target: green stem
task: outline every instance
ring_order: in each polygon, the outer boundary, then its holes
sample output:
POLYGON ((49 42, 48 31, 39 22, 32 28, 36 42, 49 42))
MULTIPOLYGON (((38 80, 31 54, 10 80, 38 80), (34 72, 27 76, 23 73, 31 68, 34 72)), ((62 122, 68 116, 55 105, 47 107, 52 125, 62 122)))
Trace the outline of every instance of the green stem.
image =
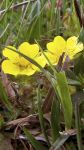
POLYGON ((79 106, 76 102, 75 107, 75 123, 77 131, 77 140, 78 146, 78 150, 84 150, 82 149, 82 145, 81 132, 81 128, 80 117, 80 113, 79 106))

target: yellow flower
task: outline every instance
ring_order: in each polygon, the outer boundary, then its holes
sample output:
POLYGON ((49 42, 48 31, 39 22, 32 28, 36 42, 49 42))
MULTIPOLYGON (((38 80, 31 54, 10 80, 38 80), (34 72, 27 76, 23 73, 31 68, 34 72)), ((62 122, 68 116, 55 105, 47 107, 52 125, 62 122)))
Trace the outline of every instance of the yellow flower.
POLYGON ((83 44, 82 43, 78 43, 78 38, 75 36, 73 36, 69 38, 65 41, 65 39, 64 38, 60 36, 56 36, 53 41, 54 42, 51 42, 47 43, 47 47, 48 51, 45 53, 47 57, 48 57, 51 62, 51 63, 56 64, 58 63, 60 57, 63 53, 64 51, 65 55, 65 56, 69 56, 70 59, 73 59, 75 55, 79 52, 83 50, 83 44))
MULTIPOLYGON (((38 68, 31 63, 23 57, 21 56, 17 53, 11 50, 12 49, 16 50, 16 48, 11 46, 9 46, 3 50, 3 57, 4 55, 7 59, 3 61, 2 65, 2 69, 4 72, 5 73, 15 75, 15 76, 20 75, 29 75, 27 76, 33 75, 37 70, 38 72, 38 68)), ((18 51, 27 56, 33 59, 34 60, 43 67, 46 65, 46 62, 44 58, 43 59, 43 55, 42 57, 39 52, 39 48, 37 44, 30 44, 27 42, 22 43, 19 47, 18 50, 18 51)))

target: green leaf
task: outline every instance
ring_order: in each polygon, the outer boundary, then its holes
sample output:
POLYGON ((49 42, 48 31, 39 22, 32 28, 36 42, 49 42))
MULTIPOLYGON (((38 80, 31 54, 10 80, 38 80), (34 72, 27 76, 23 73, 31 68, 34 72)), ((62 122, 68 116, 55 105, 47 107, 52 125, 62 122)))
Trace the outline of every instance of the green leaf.
POLYGON ((61 135, 55 142, 51 147, 49 150, 58 150, 65 142, 69 137, 69 135, 61 135))
POLYGON ((23 129, 23 130, 27 138, 35 149, 36 150, 49 150, 45 147, 39 142, 29 133, 28 129, 24 128, 23 129))
POLYGON ((56 95, 54 99, 53 99, 51 111, 51 124, 52 134, 53 142, 57 141, 56 140, 59 136, 59 132, 60 128, 59 130, 60 124, 60 102, 56 99, 56 95))
POLYGON ((74 60, 74 71, 76 75, 80 74, 84 74, 84 52, 83 50, 79 57, 74 60))
POLYGON ((41 108, 42 104, 42 100, 40 92, 40 88, 38 87, 37 93, 38 107, 38 113, 41 127, 42 130, 48 145, 50 148, 50 144, 46 131, 45 124, 43 116, 42 107, 41 108))
POLYGON ((2 84, 1 79, 0 80, 0 98, 3 103, 6 107, 12 114, 13 111, 13 107, 8 99, 7 94, 2 84))
POLYGON ((64 116, 65 122, 65 127, 67 128, 71 128, 72 118, 72 103, 69 91, 67 80, 64 72, 61 72, 57 74, 57 77, 58 89, 57 88, 60 98, 63 109, 64 116))
POLYGON ((76 103, 75 106, 75 124, 77 132, 77 138, 78 148, 79 150, 83 150, 82 140, 81 131, 81 120, 80 111, 80 107, 78 103, 76 103))
POLYGON ((84 27, 82 27, 80 32, 78 40, 80 40, 78 41, 84 43, 84 27))
POLYGON ((36 42, 38 45, 42 53, 48 62, 50 67, 54 73, 55 75, 57 73, 56 69, 51 62, 44 52, 44 51, 38 43, 37 40, 36 42))

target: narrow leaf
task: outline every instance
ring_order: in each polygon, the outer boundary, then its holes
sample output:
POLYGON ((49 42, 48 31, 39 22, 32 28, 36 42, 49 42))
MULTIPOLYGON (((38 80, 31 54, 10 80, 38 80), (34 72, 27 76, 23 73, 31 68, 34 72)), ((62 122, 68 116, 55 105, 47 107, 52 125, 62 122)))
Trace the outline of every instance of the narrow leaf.
POLYGON ((51 147, 49 150, 58 150, 65 142, 69 137, 69 135, 61 135, 55 142, 51 147))
POLYGON ((42 130, 48 145, 49 147, 50 145, 50 144, 46 131, 45 124, 43 116, 42 107, 41 108, 42 104, 42 102, 41 104, 42 100, 40 92, 40 88, 38 87, 37 93, 38 107, 38 111, 39 117, 41 128, 42 130))
POLYGON ((72 103, 69 91, 67 80, 64 72, 61 72, 57 74, 57 78, 58 88, 58 94, 59 92, 61 103, 63 108, 65 123, 65 127, 67 128, 71 128, 72 118, 72 103))
POLYGON ((78 103, 76 103, 75 106, 75 124, 77 131, 77 138, 78 148, 79 150, 83 150, 82 140, 81 133, 81 122, 80 111, 80 107, 78 103))
POLYGON ((47 150, 47 148, 45 147, 39 142, 29 133, 28 129, 24 128, 23 129, 23 130, 27 138, 35 149, 36 150, 47 150))
POLYGON ((51 111, 51 123, 52 135, 53 141, 54 143, 59 136, 59 132, 60 122, 60 102, 56 99, 56 95, 54 99, 53 99, 51 111))
POLYGON ((13 108, 9 100, 8 99, 7 94, 2 84, 1 79, 0 80, 0 98, 3 103, 6 107, 11 113, 13 112, 13 108))

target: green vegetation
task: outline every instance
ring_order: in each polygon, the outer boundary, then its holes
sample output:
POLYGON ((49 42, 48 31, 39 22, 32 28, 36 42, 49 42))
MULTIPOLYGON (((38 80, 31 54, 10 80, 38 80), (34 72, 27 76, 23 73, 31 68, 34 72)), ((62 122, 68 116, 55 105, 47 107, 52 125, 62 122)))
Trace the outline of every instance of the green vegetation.
MULTIPOLYGON (((55 150, 84 150, 84 0, 29 0, 1 0, 0 3, 0 150, 55 150), (54 61, 54 56, 51 62, 51 56, 46 54, 48 50, 49 54, 49 46, 52 46, 52 49, 55 49, 55 44, 57 44, 53 40, 56 36, 60 36, 67 40, 69 37, 76 36, 78 41, 77 41, 79 45, 73 46, 71 53, 62 50, 64 45, 62 45, 61 39, 59 40, 58 47, 62 47, 59 53, 54 52, 57 58, 56 65, 54 61), (3 53, 4 48, 11 52, 12 58, 15 57, 11 64, 21 67, 23 73, 17 73, 4 74, 2 66, 3 62, 11 59, 7 58, 4 58, 8 55, 3 53), (18 51, 11 47, 6 47, 10 45, 16 47, 18 50, 19 45, 24 42, 28 42, 32 44, 36 43, 33 49, 37 50, 36 56, 32 50, 28 55, 24 53, 20 50, 18 51), (31 75, 24 73, 23 68, 27 62, 30 68, 32 66, 35 70, 31 75), (39 56, 43 56, 42 57, 40 62, 39 58, 33 59, 39 56), (79 48, 81 43, 83 48, 82 50, 79 48), (53 41, 51 45, 47 44, 52 41, 53 41)), ((32 45, 28 45, 28 48, 32 49, 32 45)), ((67 46, 67 41, 66 44, 67 50, 71 44, 67 46)), ((6 65, 6 70, 11 66, 6 65)))

